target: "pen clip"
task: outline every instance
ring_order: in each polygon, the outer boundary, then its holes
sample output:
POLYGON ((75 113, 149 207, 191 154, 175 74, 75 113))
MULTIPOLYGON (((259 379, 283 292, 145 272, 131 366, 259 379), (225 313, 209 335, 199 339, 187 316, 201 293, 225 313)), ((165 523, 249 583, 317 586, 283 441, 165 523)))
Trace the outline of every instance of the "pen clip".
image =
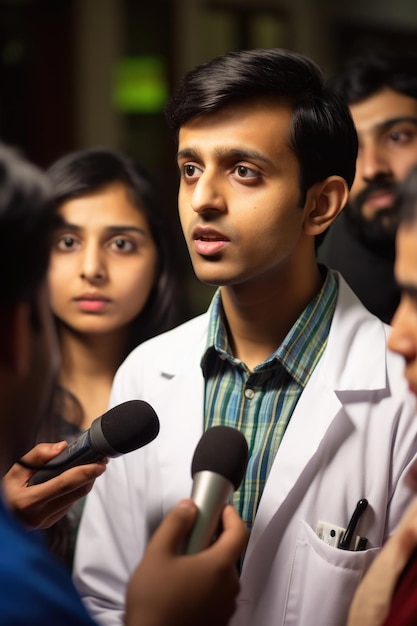
POLYGON ((339 544, 338 548, 344 550, 348 550, 352 541, 354 534, 360 518, 367 507, 368 503, 367 499, 363 498, 358 501, 355 509, 339 544))

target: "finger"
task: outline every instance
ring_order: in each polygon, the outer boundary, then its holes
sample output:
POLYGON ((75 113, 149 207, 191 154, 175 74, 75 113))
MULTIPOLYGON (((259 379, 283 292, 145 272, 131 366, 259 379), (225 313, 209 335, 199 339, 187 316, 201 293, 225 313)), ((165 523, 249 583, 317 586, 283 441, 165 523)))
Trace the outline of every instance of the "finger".
POLYGON ((34 500, 31 505, 27 505, 26 510, 20 514, 32 528, 47 528, 63 517, 77 501, 86 496, 94 484, 94 479, 86 484, 68 494, 48 499, 41 503, 39 500, 34 500))
POLYGON ((155 549, 166 551, 167 553, 176 554, 181 544, 181 542, 192 528, 196 520, 198 510, 195 504, 190 500, 184 500, 179 503, 166 515, 158 528, 152 537, 148 547, 148 551, 155 549))
POLYGON ((33 499, 39 502, 56 499, 71 493, 83 487, 104 473, 106 466, 106 461, 83 465, 72 468, 53 478, 37 485, 33 485, 29 487, 33 499))
POLYGON ((37 465, 42 465, 56 456, 65 449, 68 445, 66 441, 59 441, 61 442, 47 443, 42 443, 38 444, 27 453, 23 456, 21 460, 28 464, 37 465))
POLYGON ((231 560, 236 561, 240 556, 246 547, 249 537, 245 526, 242 520, 232 505, 228 505, 224 508, 222 517, 223 527, 223 531, 213 546, 213 550, 217 550, 227 561, 231 560))

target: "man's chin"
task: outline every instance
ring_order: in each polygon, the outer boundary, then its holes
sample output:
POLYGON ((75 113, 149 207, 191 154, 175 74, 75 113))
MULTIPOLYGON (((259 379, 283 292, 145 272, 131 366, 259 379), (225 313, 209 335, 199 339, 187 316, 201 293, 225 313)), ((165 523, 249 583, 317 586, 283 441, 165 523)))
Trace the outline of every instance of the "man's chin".
POLYGON ((346 216, 351 231, 358 240, 367 248, 379 255, 385 258, 393 259, 395 254, 395 242, 396 232, 398 224, 396 215, 391 209, 384 212, 380 212, 371 219, 367 219, 360 213, 356 210, 347 207, 346 216))

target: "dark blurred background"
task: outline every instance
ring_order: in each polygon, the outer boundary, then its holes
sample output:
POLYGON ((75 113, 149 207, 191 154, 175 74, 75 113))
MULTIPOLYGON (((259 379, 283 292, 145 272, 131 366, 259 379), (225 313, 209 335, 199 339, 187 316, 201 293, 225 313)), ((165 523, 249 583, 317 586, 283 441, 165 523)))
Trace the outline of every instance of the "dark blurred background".
POLYGON ((174 162, 175 142, 164 122, 163 109, 166 100, 184 73, 199 63, 228 50, 259 47, 285 47, 308 55, 321 65, 326 76, 331 78, 346 57, 357 50, 379 47, 417 51, 417 0, 265 0, 0 0, 0 139, 14 146, 39 166, 46 167, 67 151, 99 145, 122 150, 139 160, 149 171, 159 188, 172 234, 172 241, 179 267, 184 277, 184 316, 188 317, 205 309, 213 290, 201 285, 194 277, 180 230, 176 209, 177 176, 174 162))

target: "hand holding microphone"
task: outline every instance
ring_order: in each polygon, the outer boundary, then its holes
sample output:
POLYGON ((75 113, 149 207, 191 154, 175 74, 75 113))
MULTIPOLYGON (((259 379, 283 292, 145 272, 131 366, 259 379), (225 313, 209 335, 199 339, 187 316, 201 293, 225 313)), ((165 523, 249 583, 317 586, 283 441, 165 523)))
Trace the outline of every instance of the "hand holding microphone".
POLYGON ((106 457, 116 457, 139 448, 150 442, 159 434, 159 420, 153 408, 146 402, 139 400, 130 400, 114 407, 93 421, 89 430, 85 431, 78 439, 73 442, 61 453, 43 466, 37 467, 37 471, 28 482, 28 486, 39 484, 52 478, 73 467, 96 462, 106 457))
POLYGON ((179 624, 183 626, 227 626, 236 607, 236 598, 239 592, 240 584, 236 563, 246 546, 248 538, 246 529, 239 515, 231 505, 226 505, 222 512, 222 533, 213 544, 203 551, 193 555, 186 555, 179 553, 179 548, 195 522, 199 513, 195 503, 188 499, 182 501, 167 514, 153 535, 143 557, 131 578, 127 588, 126 619, 126 626, 134 626, 138 623, 179 624))
POLYGON ((193 456, 191 470, 193 481, 191 497, 199 509, 197 520, 188 538, 184 554, 193 554, 209 546, 218 527, 223 509, 234 490, 238 488, 244 476, 248 461, 248 447, 245 437, 236 429, 224 426, 216 426, 207 430, 200 439, 193 456))
POLYGON ((218 425, 206 431, 200 439, 193 456, 191 470, 193 481, 191 500, 181 502, 168 513, 152 537, 143 557, 128 584, 126 620, 127 626, 134 625, 138 619, 161 623, 175 623, 184 626, 213 626, 226 626, 235 610, 240 585, 236 562, 244 550, 248 539, 246 528, 235 509, 226 503, 233 491, 239 487, 247 466, 248 448, 245 437, 236 429, 218 425), (211 543, 222 518, 223 529, 217 540, 211 543))

